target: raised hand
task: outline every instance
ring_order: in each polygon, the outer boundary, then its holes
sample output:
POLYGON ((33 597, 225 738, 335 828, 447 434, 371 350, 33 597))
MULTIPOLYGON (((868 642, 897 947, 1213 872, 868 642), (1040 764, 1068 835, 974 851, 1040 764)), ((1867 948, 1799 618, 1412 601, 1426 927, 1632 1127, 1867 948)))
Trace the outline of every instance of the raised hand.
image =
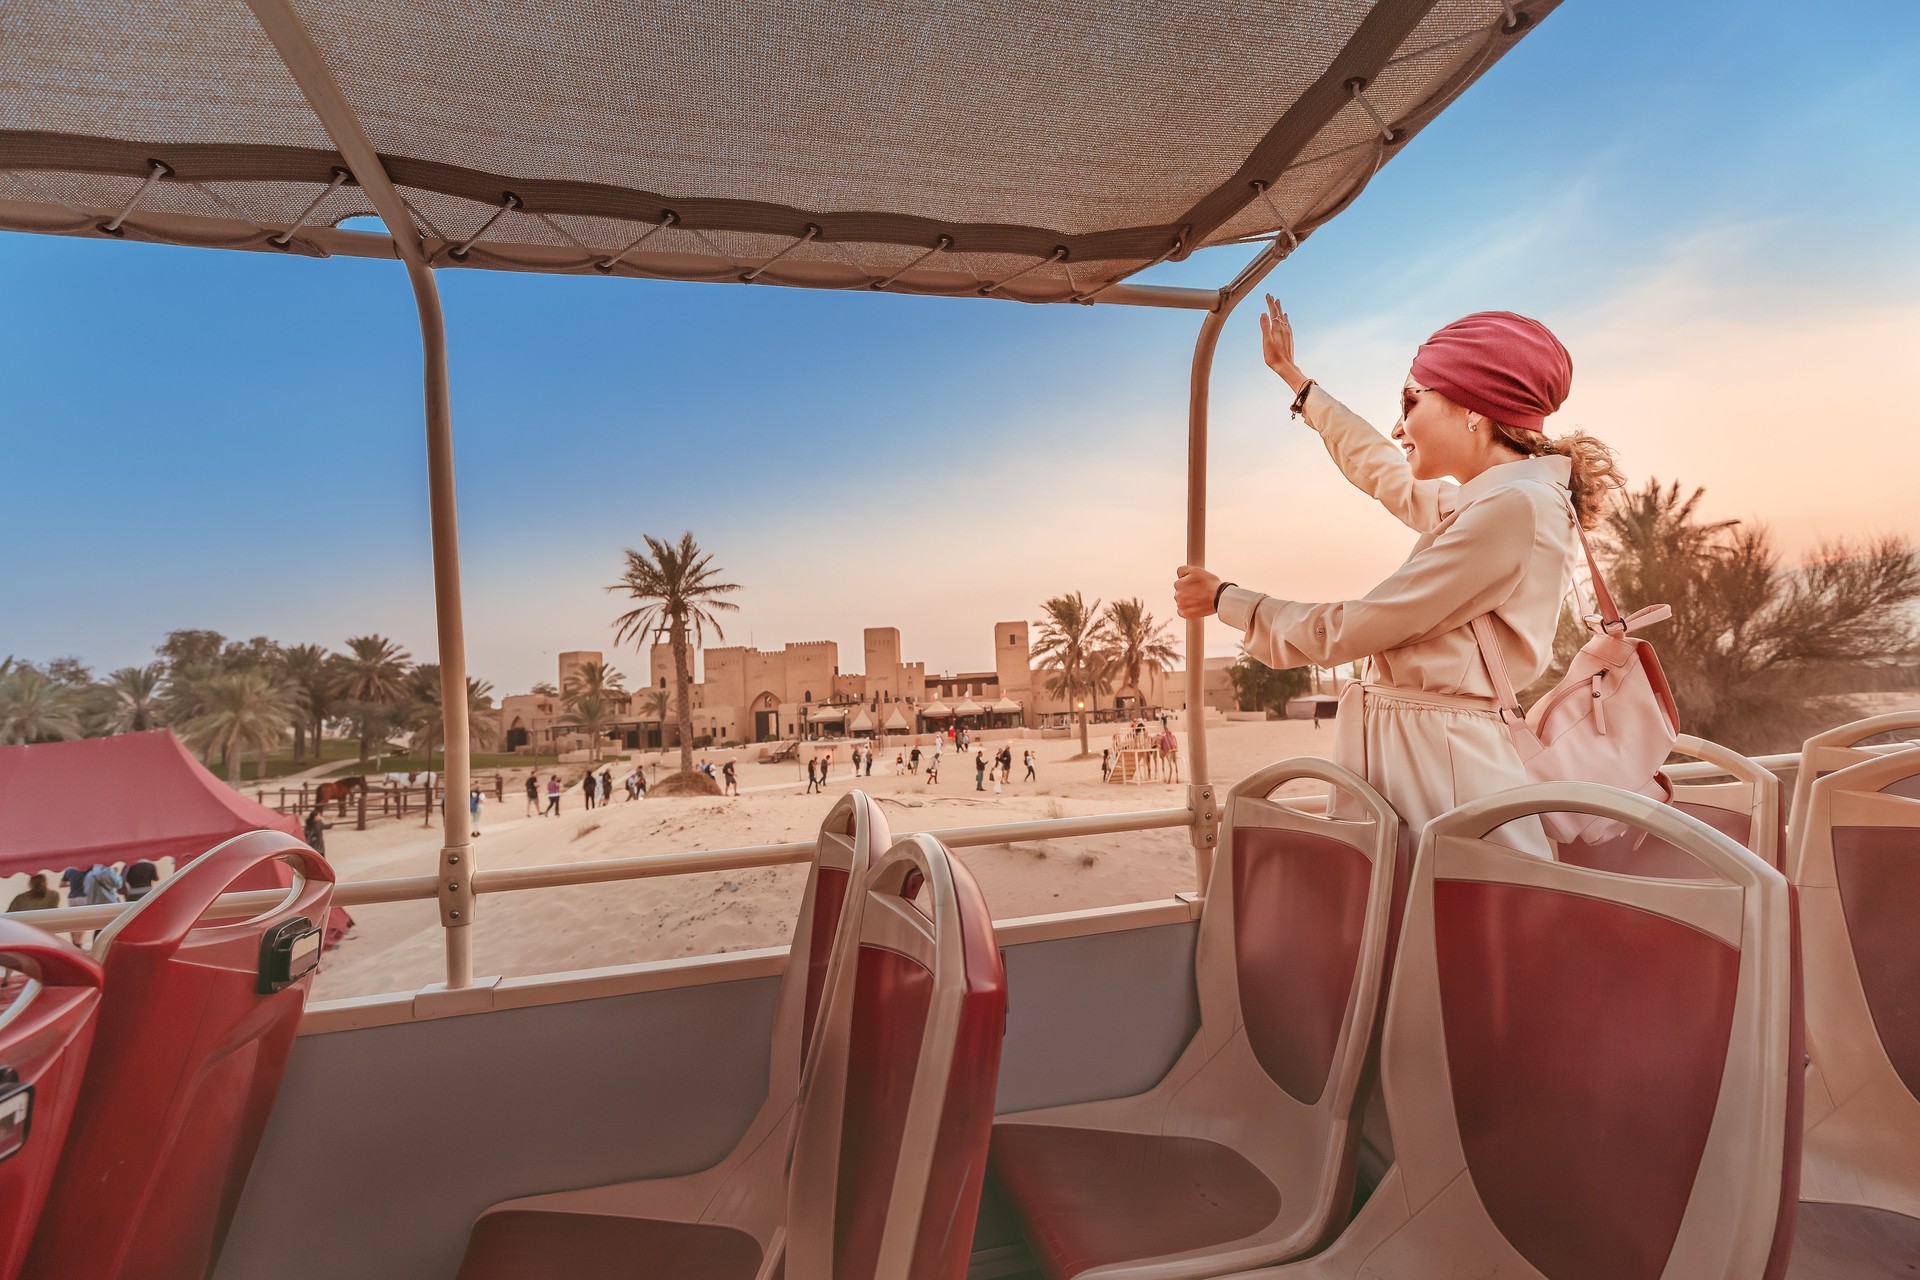
POLYGON ((1294 336, 1290 321, 1277 300, 1269 293, 1265 298, 1266 309, 1259 316, 1262 339, 1262 355, 1266 365, 1296 390, 1307 380, 1295 361, 1294 336))

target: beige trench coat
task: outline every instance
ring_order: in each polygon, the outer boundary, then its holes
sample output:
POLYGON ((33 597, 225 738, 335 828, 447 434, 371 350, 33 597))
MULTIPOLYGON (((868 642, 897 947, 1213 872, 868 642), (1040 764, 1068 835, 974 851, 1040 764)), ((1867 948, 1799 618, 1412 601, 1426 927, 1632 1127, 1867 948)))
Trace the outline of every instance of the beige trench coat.
MULTIPOLYGON (((1492 467, 1466 484, 1415 479, 1400 448, 1315 385, 1303 410, 1347 478, 1419 534, 1411 555, 1395 573, 1359 599, 1328 603, 1300 603, 1233 586, 1221 593, 1219 617, 1245 633, 1246 652, 1271 667, 1336 666, 1368 658, 1368 677, 1342 695, 1336 726, 1335 759, 1373 783, 1416 837, 1429 820, 1457 805, 1528 781, 1494 705, 1492 681, 1471 632, 1471 619, 1489 612, 1516 687, 1524 688, 1546 671, 1562 604, 1569 590, 1577 536, 1569 491, 1570 460, 1557 456, 1520 460, 1492 467)), ((1544 855, 1550 848, 1536 818, 1505 827, 1496 839, 1544 855)))

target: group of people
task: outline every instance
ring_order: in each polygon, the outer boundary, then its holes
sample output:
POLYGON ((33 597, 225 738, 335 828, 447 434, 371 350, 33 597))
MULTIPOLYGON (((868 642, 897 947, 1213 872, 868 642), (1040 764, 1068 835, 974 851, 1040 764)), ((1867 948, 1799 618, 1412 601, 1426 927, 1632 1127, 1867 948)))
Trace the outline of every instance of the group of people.
MULTIPOLYGON (((992 781, 994 793, 999 794, 1003 783, 1010 783, 1014 761, 1011 745, 1007 743, 989 760, 982 749, 975 754, 976 791, 985 791, 988 780, 992 781)), ((1023 753, 1024 781, 1037 781, 1036 759, 1032 749, 1025 749, 1023 753)))
MULTIPOLYGON (((545 805, 541 804, 543 789, 536 770, 529 772, 524 782, 527 816, 558 816, 561 810, 561 799, 565 789, 558 774, 550 774, 544 785, 545 805)), ((581 781, 581 791, 585 806, 589 810, 610 804, 615 786, 611 766, 604 766, 598 771, 588 773, 581 781)), ((629 801, 646 798, 648 783, 643 769, 635 765, 623 778, 621 784, 629 801)), ((477 799, 474 813, 476 828, 479 814, 477 799)))
MULTIPOLYGON (((85 871, 73 866, 65 868, 59 877, 65 893, 52 888, 48 873, 38 872, 30 876, 28 890, 14 896, 7 909, 9 913, 139 901, 152 891, 160 877, 159 867, 149 859, 139 859, 129 863, 96 862, 85 871)), ((75 946, 84 945, 85 933, 70 934, 75 946)))
MULTIPOLYGON (((809 758, 807 764, 807 785, 804 793, 823 792, 829 776, 835 753, 833 748, 809 758)), ((853 777, 872 776, 874 753, 871 743, 856 743, 851 751, 851 769, 853 777)))

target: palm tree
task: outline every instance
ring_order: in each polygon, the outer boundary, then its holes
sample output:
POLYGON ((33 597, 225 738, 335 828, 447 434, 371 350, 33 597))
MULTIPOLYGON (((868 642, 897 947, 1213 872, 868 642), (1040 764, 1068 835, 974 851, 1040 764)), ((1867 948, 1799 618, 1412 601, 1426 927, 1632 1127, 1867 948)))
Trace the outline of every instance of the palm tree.
POLYGON ((265 777, 266 757, 290 727, 297 709, 290 691, 275 685, 264 671, 250 670, 218 674, 200 683, 199 699, 204 711, 182 727, 188 743, 205 751, 218 750, 231 786, 240 787, 243 754, 249 746, 258 752, 261 778, 265 777))
POLYGON ((293 724, 293 758, 296 763, 304 762, 306 737, 311 733, 316 759, 325 758, 322 746, 324 723, 331 715, 340 666, 323 645, 301 644, 287 648, 284 653, 283 670, 290 692, 294 695, 300 712, 293 724))
POLYGON ((673 545, 649 535, 643 535, 651 556, 627 548, 624 579, 607 590, 627 592, 633 599, 646 602, 615 619, 616 644, 633 638, 638 649, 644 638, 664 633, 671 643, 675 672, 675 696, 682 772, 691 772, 693 764, 690 696, 691 669, 688 642, 703 646, 705 628, 711 626, 717 639, 725 639, 716 613, 738 610, 738 605, 720 598, 741 588, 736 584, 715 581, 719 570, 711 565, 711 556, 700 551, 691 533, 686 531, 673 545))
MULTIPOLYGON (((442 683, 438 663, 416 665, 410 676, 411 696, 409 703, 410 750, 430 761, 433 753, 444 748, 444 721, 442 703, 442 683)), ((473 750, 483 750, 493 746, 498 732, 499 717, 493 706, 490 682, 469 676, 467 680, 469 744, 473 750)))
POLYGON ((649 687, 639 695, 636 711, 645 720, 657 721, 662 727, 662 738, 664 741, 664 725, 672 707, 672 697, 665 688, 649 687))
POLYGON ((23 744, 79 738, 84 734, 81 709, 72 691, 58 684, 31 664, 14 665, 10 658, 7 666, 0 669, 0 744, 23 744))
POLYGON ((161 724, 163 707, 162 690, 165 674, 165 665, 156 662, 140 668, 126 667, 113 671, 100 686, 101 722, 109 734, 151 730, 161 724))
POLYGON ((568 701, 561 719, 563 723, 576 726, 589 735, 591 759, 598 760, 600 752, 600 745, 606 729, 615 720, 616 708, 611 698, 598 694, 584 694, 568 701))
POLYGON ((347 713, 354 721, 359 743, 359 762, 367 762, 376 724, 407 697, 407 666, 411 655, 392 641, 376 634, 348 638, 348 653, 339 657, 337 695, 347 703, 347 713))
POLYGON ((565 723, 587 726, 587 722, 574 716, 584 704, 592 703, 591 758, 598 761, 601 753, 602 731, 615 717, 626 698, 623 675, 604 662, 587 662, 565 679, 563 704, 569 714, 563 718, 565 723))
POLYGON ((1165 672, 1180 656, 1167 634, 1167 625, 1156 623, 1140 598, 1114 600, 1107 607, 1103 619, 1111 635, 1113 667, 1122 689, 1131 688, 1144 708, 1146 694, 1141 680, 1147 671, 1165 672))
POLYGON ((1089 606, 1079 591, 1045 600, 1040 635, 1034 650, 1040 670, 1053 672, 1045 682, 1046 690, 1076 705, 1079 712, 1081 755, 1088 755, 1087 702, 1097 699, 1101 687, 1113 669, 1112 638, 1107 620, 1101 616, 1098 599, 1089 606))

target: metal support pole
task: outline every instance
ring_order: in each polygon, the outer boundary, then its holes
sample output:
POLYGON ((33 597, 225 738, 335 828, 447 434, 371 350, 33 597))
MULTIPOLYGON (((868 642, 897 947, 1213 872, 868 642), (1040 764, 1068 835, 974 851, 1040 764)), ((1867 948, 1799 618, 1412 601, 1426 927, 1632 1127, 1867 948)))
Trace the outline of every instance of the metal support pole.
MULTIPOLYGON (((1219 336, 1231 312, 1292 249, 1275 242, 1268 244, 1221 294, 1218 305, 1205 316, 1198 335, 1191 368, 1188 467, 1186 564, 1204 567, 1206 552, 1206 481, 1210 376, 1219 336)), ((1187 622, 1188 703, 1190 756, 1188 796, 1193 818, 1191 837, 1194 850, 1197 892, 1204 897, 1210 880, 1220 820, 1215 790, 1211 783, 1205 720, 1205 619, 1192 619, 1187 622)))
POLYGON ((437 286, 410 211, 394 186, 378 154, 290 0, 246 0, 260 24, 389 233, 393 254, 405 263, 416 302, 422 335, 431 525, 445 757, 442 781, 443 849, 437 869, 438 895, 446 938, 447 987, 470 986, 472 970, 469 930, 474 914, 473 861, 466 808, 471 777, 466 668, 461 602, 452 438, 444 321, 437 286))
POLYGON ((443 848, 441 852, 438 896, 445 931, 448 988, 464 987, 472 981, 470 929, 476 903, 469 806, 471 779, 470 737, 450 401, 444 321, 434 273, 422 263, 407 262, 419 314, 422 335, 431 532, 443 726, 444 762, 442 785, 443 848))

